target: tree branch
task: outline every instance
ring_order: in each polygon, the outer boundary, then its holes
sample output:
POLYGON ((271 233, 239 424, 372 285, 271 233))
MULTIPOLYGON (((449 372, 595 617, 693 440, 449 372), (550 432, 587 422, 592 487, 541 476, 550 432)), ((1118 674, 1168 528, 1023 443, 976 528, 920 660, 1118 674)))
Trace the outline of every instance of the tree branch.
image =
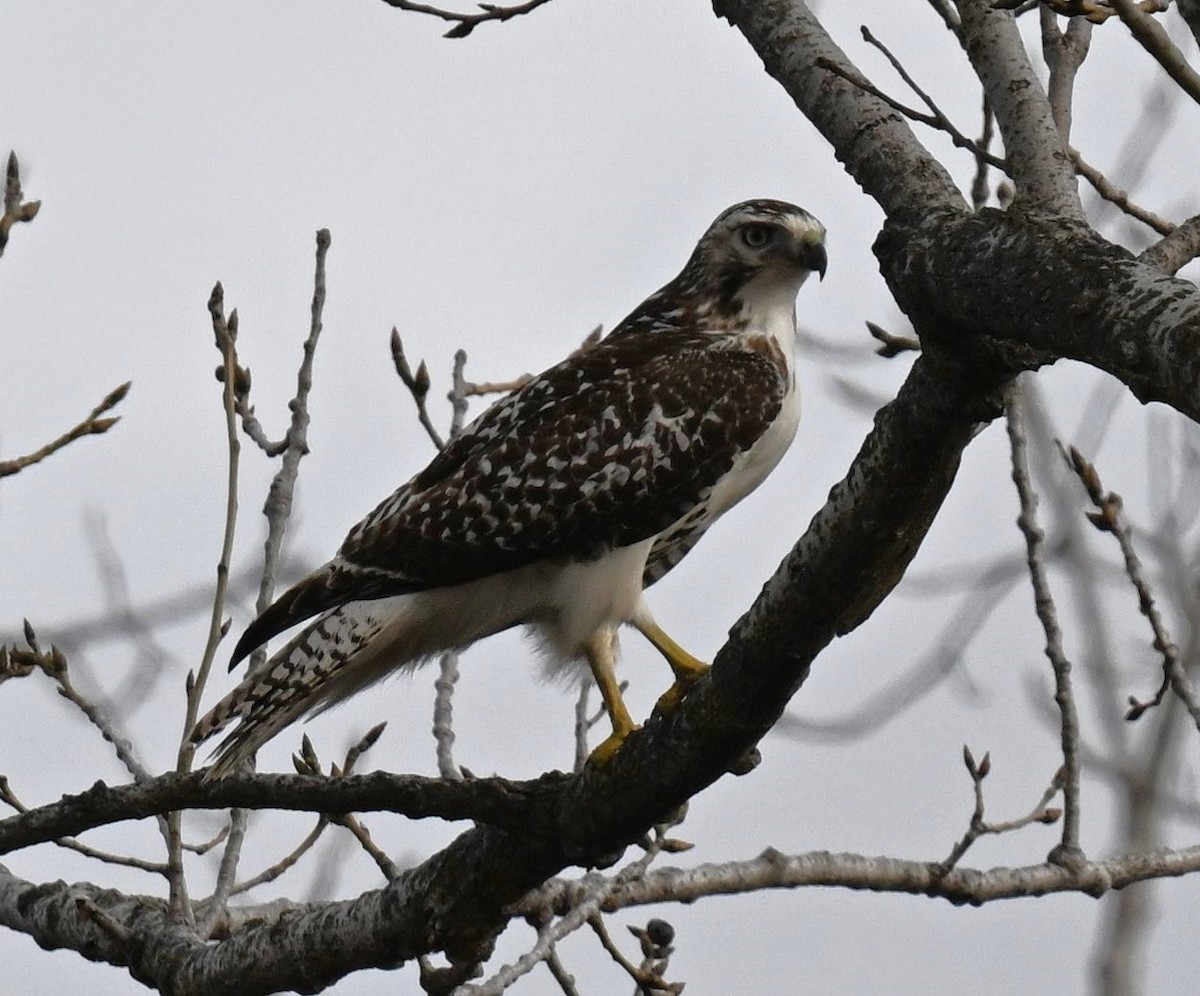
POLYGON ((1011 12, 993 9, 990 0, 958 0, 967 53, 983 86, 1000 128, 1018 205, 1082 220, 1083 213, 1073 169, 1067 158, 1048 98, 1032 66, 1011 12))
POLYGON ((449 38, 466 38, 478 24, 488 21, 504 22, 512 18, 526 14, 549 2, 549 0, 531 0, 505 7, 482 2, 477 5, 482 9, 477 13, 461 13, 410 0, 383 0, 388 5, 397 9, 430 15, 454 24, 442 37, 449 38))
POLYGON ((945 168, 921 144, 901 115, 879 98, 841 77, 866 78, 831 38, 803 0, 720 0, 713 8, 739 30, 763 60, 766 71, 782 85, 796 105, 829 142, 851 176, 875 199, 890 217, 915 221, 927 211, 965 209, 965 202, 945 168), (837 76, 822 65, 837 65, 841 71, 837 76))

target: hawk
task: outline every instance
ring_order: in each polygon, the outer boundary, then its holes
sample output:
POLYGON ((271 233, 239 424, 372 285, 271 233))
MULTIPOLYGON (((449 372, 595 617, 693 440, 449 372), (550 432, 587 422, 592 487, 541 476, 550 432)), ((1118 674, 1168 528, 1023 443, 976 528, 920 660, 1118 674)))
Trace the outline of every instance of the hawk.
POLYGON ((760 198, 724 210, 704 233, 680 275, 642 303, 604 339, 568 357, 488 408, 423 469, 352 528, 335 557, 287 591, 248 626, 235 647, 230 669, 270 639, 306 620, 312 620, 199 721, 190 739, 197 745, 238 720, 216 752, 211 778, 227 774, 295 719, 334 705, 387 676, 517 625, 529 627, 547 653, 551 674, 585 661, 601 692, 613 732, 591 755, 602 762, 636 729, 614 674, 614 635, 621 624, 632 624, 665 657, 676 678, 664 701, 676 701, 708 667, 672 640, 655 621, 642 593, 680 561, 714 521, 763 482, 793 440, 799 417, 794 358, 796 294, 811 272, 826 272, 825 227, 809 213, 789 203, 760 198))

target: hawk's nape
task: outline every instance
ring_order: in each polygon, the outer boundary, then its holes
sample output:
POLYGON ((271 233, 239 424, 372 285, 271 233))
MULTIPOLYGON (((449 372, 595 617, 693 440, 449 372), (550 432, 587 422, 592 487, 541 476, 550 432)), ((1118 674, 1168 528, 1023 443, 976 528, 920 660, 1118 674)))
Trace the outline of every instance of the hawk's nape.
POLYGON ((712 222, 679 275, 638 307, 605 338, 559 363, 488 408, 431 462, 352 529, 334 558, 283 595, 248 628, 235 649, 234 663, 294 624, 311 620, 274 655, 253 665, 243 681, 197 724, 191 740, 198 744, 238 721, 217 751, 210 778, 230 772, 290 722, 336 703, 393 673, 514 626, 527 625, 549 652, 554 671, 587 661, 614 727, 592 758, 602 762, 636 729, 614 677, 614 640, 618 626, 632 624, 665 656, 676 677, 662 703, 675 703, 706 668, 657 626, 642 591, 676 565, 717 518, 757 487, 782 457, 794 437, 799 414, 794 358, 796 294, 809 273, 825 271, 824 226, 802 209, 780 201, 755 200, 732 206, 712 222))

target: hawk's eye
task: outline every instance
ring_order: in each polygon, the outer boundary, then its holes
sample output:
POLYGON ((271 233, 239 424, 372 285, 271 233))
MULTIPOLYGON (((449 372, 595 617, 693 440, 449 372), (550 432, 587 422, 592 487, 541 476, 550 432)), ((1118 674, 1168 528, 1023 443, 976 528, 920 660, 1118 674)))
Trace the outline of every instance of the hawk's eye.
POLYGON ((759 223, 752 223, 743 226, 741 230, 741 237, 744 243, 751 249, 760 249, 766 246, 772 239, 774 232, 771 226, 759 223))

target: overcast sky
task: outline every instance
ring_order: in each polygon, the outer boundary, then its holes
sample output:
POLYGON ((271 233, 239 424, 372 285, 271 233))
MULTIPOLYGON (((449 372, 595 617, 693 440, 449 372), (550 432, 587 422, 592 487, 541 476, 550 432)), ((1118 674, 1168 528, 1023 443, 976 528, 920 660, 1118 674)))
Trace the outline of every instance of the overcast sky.
MULTIPOLYGON (((801 376, 806 408, 795 448, 764 488, 733 513, 650 597, 662 624, 695 653, 709 658, 842 473, 909 362, 872 357, 865 320, 906 331, 869 252, 881 219, 742 39, 699 0, 557 0, 533 15, 444 42, 439 23, 368 2, 53 5, 10 0, 1 19, 0 148, 20 154, 27 196, 44 201, 36 222, 16 228, 0 267, 0 458, 32 450, 78 420, 114 385, 134 381, 115 430, 76 445, 0 486, 0 640, 29 618, 45 641, 120 606, 113 551, 134 606, 210 584, 220 547, 226 452, 207 296, 218 279, 241 316, 240 358, 254 371, 254 402, 270 434, 282 433, 308 321, 315 230, 329 227, 328 299, 311 403, 313 421, 288 548, 306 565, 328 558, 351 525, 432 456, 389 361, 388 332, 398 326, 411 356, 429 361, 436 400, 447 389, 452 352, 462 345, 474 380, 501 380, 556 363, 598 322, 610 327, 677 272, 713 216, 731 203, 758 195, 795 201, 828 226, 829 276, 802 289, 801 324, 843 352, 808 351, 801 376)), ((763 765, 748 778, 724 780, 695 801, 680 834, 698 845, 682 862, 748 858, 770 845, 791 853, 822 849, 940 860, 966 826, 971 800, 960 747, 994 752, 988 799, 998 819, 1030 809, 1057 766, 1054 730, 1029 703, 1048 683, 1026 590, 1005 599, 966 665, 929 697, 864 738, 832 744, 768 737, 763 765)), ((809 890, 614 915, 615 925, 665 915, 680 931, 670 974, 696 996, 748 993, 1083 993, 1100 905, 1079 895, 961 910, 915 898, 809 890)), ((572 694, 541 683, 525 643, 506 634, 467 655, 457 705, 459 760, 477 773, 527 777, 572 762, 572 694)), ((1115 24, 1098 31, 1076 111, 1076 144, 1102 167, 1114 164, 1131 129, 1167 128, 1177 174, 1158 168, 1138 191, 1147 205, 1177 218, 1195 212, 1196 107, 1141 106, 1157 74, 1115 24)), ((0 770, 30 805, 123 774, 105 745, 39 680, 0 688, 0 770)), ((792 711, 811 720, 843 716, 930 653, 955 601, 901 594, 820 658, 792 711)), ((93 643, 74 661, 82 684, 137 698, 127 724, 151 768, 171 766, 182 722, 183 679, 204 646, 203 611, 159 629, 151 651, 120 639, 93 643)), ((857 29, 864 22, 899 53, 968 133, 977 129, 978 93, 955 45, 925 3, 859 2, 831 28, 856 63, 882 85, 912 100, 857 29)), ((969 450, 960 481, 913 568, 914 576, 1020 549, 1002 431, 994 426, 969 450)), ((380 718, 390 729, 369 758, 379 768, 432 773, 431 672, 392 682, 307 726, 327 760, 380 718)), ((139 992, 125 973, 0 934, 0 958, 30 994, 139 992)), ((1183 992, 1195 969, 1192 943, 1179 953, 1198 885, 1188 880, 1165 885, 1148 992, 1183 992)), ((1144 413, 1126 396, 1116 414, 1123 442, 1101 446, 1107 485, 1135 497, 1145 475, 1144 413)), ((245 443, 236 569, 251 570, 261 552, 261 497, 275 467, 245 443)), ((47 848, 11 856, 11 869, 31 880, 85 878, 150 892, 158 883, 84 863, 47 848)), ((379 884, 366 859, 335 835, 291 879, 255 897, 301 896, 334 849, 347 855, 337 896, 379 884)), ((635 633, 624 638, 631 710, 644 716, 667 683, 667 671, 635 633)), ((978 846, 967 862, 979 866, 1040 861, 1059 831, 1040 827, 978 846)), ((564 958, 588 994, 629 988, 588 935, 564 945, 564 958)), ((456 831, 375 817, 366 822, 392 854, 419 859, 456 831)), ((304 820, 262 814, 245 869, 250 872, 304 833, 304 820)), ((1068 430, 1093 379, 1066 368, 1040 377, 1068 430)), ((1097 855, 1111 845, 1105 789, 1089 782, 1084 844, 1097 855)), ((416 989, 413 974, 359 973, 331 990, 345 996, 416 989)), ((94 839, 158 856, 152 829, 120 827, 94 839)), ((300 731, 288 731, 259 756, 263 770, 288 770, 300 731)), ((931 138, 965 185, 971 161, 931 138)), ((537 974, 516 991, 537 996, 558 990, 537 974)), ((501 951, 515 958, 530 937, 515 930, 501 951)), ((231 606, 236 631, 252 616, 248 599, 231 606)), ((210 702, 233 683, 215 671, 210 702)))

